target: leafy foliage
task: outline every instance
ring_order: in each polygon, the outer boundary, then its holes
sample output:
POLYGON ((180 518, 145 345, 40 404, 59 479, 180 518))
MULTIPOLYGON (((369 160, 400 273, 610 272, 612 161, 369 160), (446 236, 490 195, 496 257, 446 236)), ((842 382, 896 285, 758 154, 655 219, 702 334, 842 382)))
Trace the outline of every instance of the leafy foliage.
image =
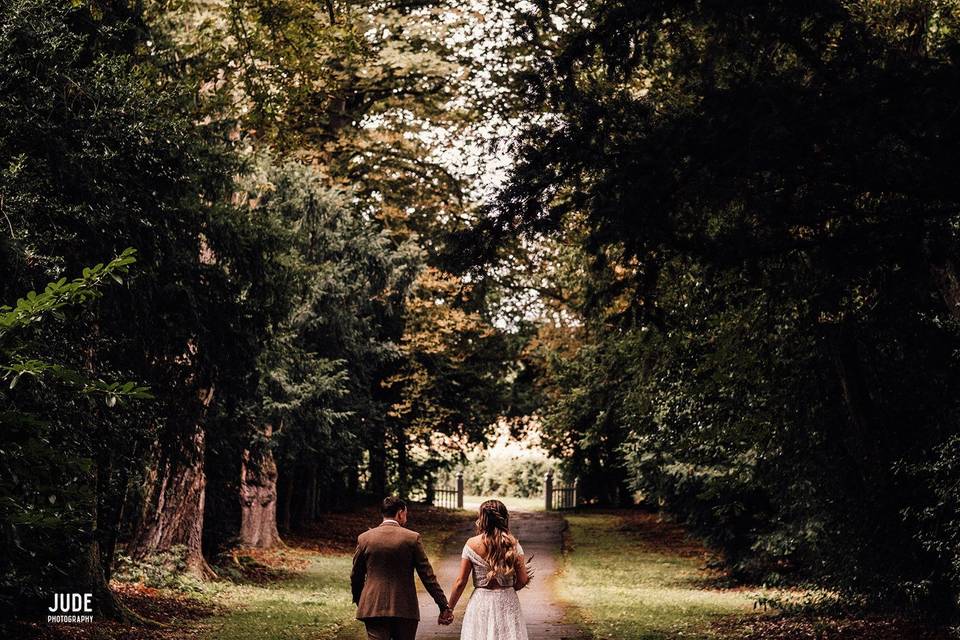
MULTIPOLYGON (((0 340, 16 330, 27 330, 35 323, 42 322, 47 315, 61 320, 65 318, 62 308, 85 303, 100 296, 99 286, 108 276, 122 284, 121 273, 125 273, 129 265, 135 262, 135 250, 129 247, 119 256, 106 265, 99 263, 91 268, 85 268, 82 276, 69 282, 64 278, 48 284, 42 293, 31 291, 24 297, 17 300, 16 306, 0 306, 0 340)), ((108 406, 113 406, 119 397, 143 399, 152 398, 145 387, 137 386, 132 382, 120 383, 89 379, 76 371, 56 363, 52 363, 23 355, 30 345, 20 342, 4 348, 3 353, 7 362, 0 364, 0 371, 5 371, 0 380, 10 379, 9 389, 13 390, 24 375, 38 378, 47 373, 59 380, 73 385, 83 393, 100 393, 106 395, 108 406)))
MULTIPOLYGON (((224 287, 227 260, 213 261, 210 246, 222 246, 237 227, 216 224, 230 203, 226 195, 236 163, 188 114, 189 97, 182 87, 162 82, 157 68, 136 58, 144 32, 135 10, 121 3, 105 7, 33 0, 4 2, 0 27, 0 75, 2 79, 0 153, 6 160, 0 175, 0 206, 7 231, 0 242, 0 294, 8 300, 29 287, 43 291, 3 316, 23 320, 76 296, 87 299, 81 322, 32 323, 29 342, 19 347, 10 366, 20 375, 45 371, 112 398, 145 393, 137 384, 94 381, 132 379, 150 388, 156 402, 97 407, 73 391, 17 383, 11 393, 18 413, 29 413, 46 426, 40 436, 34 428, 4 433, 4 446, 21 451, 7 469, 26 506, 50 502, 32 523, 46 527, 23 539, 5 529, 4 554, 23 560, 22 572, 9 573, 4 593, 70 591, 93 590, 98 615, 123 616, 106 587, 117 539, 136 525, 137 500, 155 437, 194 411, 197 383, 241 360, 213 360, 220 347, 241 347, 237 287, 224 287), (88 300, 88 284, 122 274, 134 255, 122 253, 118 262, 89 268, 82 286, 62 279, 128 246, 136 247, 139 268, 110 296, 88 300)), ((17 605, 29 608, 39 603, 28 596, 17 605)))
POLYGON ((59 421, 50 418, 46 411, 30 410, 31 400, 57 397, 92 411, 91 403, 83 401, 83 396, 105 395, 108 407, 114 407, 119 399, 146 399, 152 397, 146 387, 91 378, 58 362, 64 360, 63 354, 53 354, 45 337, 51 334, 51 323, 66 320, 65 312, 102 296, 101 288, 106 278, 118 279, 135 260, 135 251, 129 248, 111 262, 84 269, 82 276, 69 282, 63 278, 47 285, 42 293, 30 292, 13 306, 0 306, 0 371, 5 371, 0 380, 10 379, 9 388, 0 388, 0 426, 3 430, 3 462, 0 466, 0 522, 4 522, 1 602, 13 612, 33 606, 33 600, 23 601, 14 595, 47 596, 45 585, 62 580, 62 573, 80 570, 73 566, 84 556, 84 534, 89 536, 93 525, 96 501, 87 480, 91 470, 92 433, 87 429, 74 430, 65 442, 59 421), (66 384, 68 389, 58 392, 45 383, 47 377, 66 384), (17 384, 24 375, 37 379, 38 384, 17 384), (49 448, 48 441, 59 441, 64 450, 49 448))
MULTIPOLYGON (((504 346, 497 332, 479 312, 469 308, 470 289, 453 276, 427 267, 413 285, 406 309, 406 329, 400 345, 403 361, 400 370, 383 383, 397 396, 389 411, 398 453, 412 448, 428 453, 419 464, 429 472, 444 464, 443 452, 458 452, 469 443, 484 442, 490 434, 503 400, 504 346)), ((401 463, 413 469, 412 461, 404 459, 401 463)))
POLYGON ((175 569, 208 572, 202 553, 213 558, 240 530, 240 468, 265 481, 284 530, 310 525, 322 508, 339 507, 393 489, 407 492, 419 467, 406 454, 432 427, 479 440, 500 399, 501 344, 478 305, 459 295, 457 279, 444 275, 435 291, 423 285, 447 228, 461 226, 471 204, 442 154, 449 151, 457 130, 474 122, 482 97, 469 85, 470 61, 451 47, 451 35, 464 27, 463 15, 453 3, 328 2, 318 19, 316 2, 65 3, 54 0, 7 0, 0 7, 0 265, 0 297, 37 289, 0 314, 4 416, 33 416, 3 436, 5 496, 18 495, 33 532, 28 546, 7 521, 3 551, 29 549, 36 559, 4 574, 3 594, 93 584, 102 614, 123 616, 107 588, 118 547, 148 574, 151 553, 183 555, 175 569), (65 277, 127 246, 136 247, 138 271, 121 278, 134 256, 132 249, 68 282, 65 277), (417 341, 442 327, 442 347, 421 352, 417 341), (478 405, 459 406, 464 387, 476 387, 478 405), (109 296, 97 296, 97 288, 110 277, 122 284, 109 296), (442 314, 432 314, 426 295, 444 295, 442 314), (26 384, 54 376, 71 388, 26 384), (84 302, 79 318, 66 318, 68 307, 84 302), (88 402, 91 395, 106 397, 106 407, 88 402), (146 399, 151 403, 116 403, 119 398, 146 399))
POLYGON ((320 473, 325 493, 345 497, 344 475, 356 474, 363 450, 371 444, 368 422, 386 418, 385 400, 378 394, 380 375, 400 357, 392 332, 390 317, 418 268, 419 250, 409 243, 397 247, 379 225, 364 218, 344 192, 327 186, 319 174, 298 162, 288 161, 276 164, 265 158, 250 176, 246 200, 256 203, 249 215, 269 220, 271 225, 284 230, 286 251, 281 260, 291 269, 289 314, 278 322, 260 361, 263 414, 278 430, 277 444, 283 471, 307 467, 320 473))
POLYGON ((546 115, 527 127, 516 148, 519 162, 494 211, 462 246, 467 262, 489 261, 501 247, 560 237, 586 257, 582 264, 542 278, 579 283, 566 308, 578 321, 553 325, 560 338, 537 345, 532 360, 543 373, 541 392, 559 400, 544 411, 556 453, 566 454, 594 500, 623 499, 627 486, 677 514, 718 547, 741 574, 775 580, 812 580, 855 601, 955 612, 960 579, 945 547, 952 538, 949 439, 960 409, 950 392, 958 382, 956 266, 958 198, 950 157, 960 137, 953 111, 959 89, 956 5, 950 3, 824 1, 812 3, 626 2, 538 3, 522 22, 536 62, 524 87, 529 110, 546 115))

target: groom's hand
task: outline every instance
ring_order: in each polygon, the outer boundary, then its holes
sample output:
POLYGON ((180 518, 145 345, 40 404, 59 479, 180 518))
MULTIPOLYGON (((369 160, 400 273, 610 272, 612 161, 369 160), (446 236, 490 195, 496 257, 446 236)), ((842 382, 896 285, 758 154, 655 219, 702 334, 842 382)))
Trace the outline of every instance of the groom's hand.
POLYGON ((452 610, 448 608, 441 612, 438 618, 438 624, 443 625, 449 625, 453 623, 454 618, 454 614, 452 610))

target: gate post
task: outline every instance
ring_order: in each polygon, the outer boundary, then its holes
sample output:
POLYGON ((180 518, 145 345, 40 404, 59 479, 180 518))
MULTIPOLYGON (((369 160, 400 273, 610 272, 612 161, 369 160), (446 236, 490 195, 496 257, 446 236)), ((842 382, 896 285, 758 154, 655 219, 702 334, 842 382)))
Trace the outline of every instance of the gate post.
POLYGON ((431 506, 435 506, 435 489, 434 478, 433 474, 430 474, 427 479, 426 492, 426 500, 427 504, 431 506))
POLYGON ((579 504, 579 479, 578 477, 574 479, 573 486, 573 492, 572 496, 573 498, 571 507, 577 508, 579 504))
POLYGON ((457 508, 461 510, 464 508, 464 484, 463 475, 462 471, 458 471, 456 477, 457 499, 457 508))
POLYGON ((548 512, 553 509, 553 472, 549 470, 545 476, 544 484, 545 502, 545 508, 548 512))

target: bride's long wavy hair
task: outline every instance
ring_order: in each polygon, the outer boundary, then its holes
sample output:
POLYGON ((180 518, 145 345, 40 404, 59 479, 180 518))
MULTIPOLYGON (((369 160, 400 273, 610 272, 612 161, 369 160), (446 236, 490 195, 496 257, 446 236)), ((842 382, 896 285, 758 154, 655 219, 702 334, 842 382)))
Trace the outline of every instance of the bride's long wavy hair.
POLYGON ((485 549, 485 560, 489 568, 487 579, 493 579, 496 575, 507 577, 514 576, 517 557, 517 539, 509 532, 509 514, 505 505, 497 500, 488 500, 480 505, 476 528, 483 541, 485 549))

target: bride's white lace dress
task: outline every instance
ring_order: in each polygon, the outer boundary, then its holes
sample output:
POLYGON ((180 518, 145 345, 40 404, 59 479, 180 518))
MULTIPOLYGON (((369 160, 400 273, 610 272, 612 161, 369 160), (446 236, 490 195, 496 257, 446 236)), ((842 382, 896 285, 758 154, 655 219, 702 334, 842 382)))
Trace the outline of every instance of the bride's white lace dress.
MULTIPOLYGON (((462 624, 461 640, 529 640, 517 592, 513 587, 514 577, 495 576, 494 580, 503 588, 486 588, 489 583, 487 577, 488 567, 484 559, 466 544, 461 557, 470 560, 473 568, 472 575, 474 590, 468 603, 462 624)), ((517 553, 522 556, 523 551, 518 542, 517 553)))

